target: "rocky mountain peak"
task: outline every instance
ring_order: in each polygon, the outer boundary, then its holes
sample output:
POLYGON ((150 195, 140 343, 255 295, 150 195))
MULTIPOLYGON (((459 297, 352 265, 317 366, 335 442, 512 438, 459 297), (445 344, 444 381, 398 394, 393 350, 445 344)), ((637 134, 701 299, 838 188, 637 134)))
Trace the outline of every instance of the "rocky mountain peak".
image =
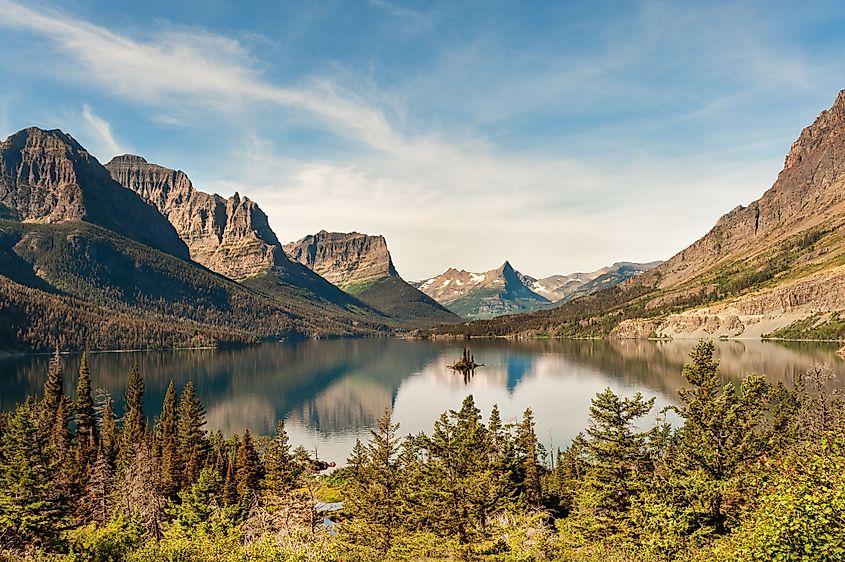
POLYGON ((225 276, 238 280, 256 276, 287 263, 277 237, 270 227, 267 215, 249 198, 240 196, 237 191, 228 199, 196 190, 185 172, 147 162, 142 156, 123 155, 113 159, 106 166, 114 179, 155 207, 169 220, 187 246, 193 260, 225 276))
POLYGON ((356 232, 346 233, 321 231, 316 234, 307 236, 296 242, 292 242, 284 246, 284 250, 291 260, 300 262, 336 285, 345 289, 389 276, 398 276, 392 261, 385 238, 380 235, 369 235, 356 232))
POLYGON ((70 135, 57 129, 51 130, 30 127, 12 135, 0 144, 0 204, 16 210, 20 220, 52 223, 67 221, 84 221, 104 227, 123 235, 180 257, 188 257, 187 250, 168 221, 133 193, 114 181, 106 169, 70 135))
POLYGON ((804 128, 798 138, 793 144, 785 159, 784 170, 782 174, 787 171, 811 158, 813 153, 826 145, 835 144, 842 139, 845 126, 845 90, 841 90, 830 108, 821 112, 812 125, 804 128))

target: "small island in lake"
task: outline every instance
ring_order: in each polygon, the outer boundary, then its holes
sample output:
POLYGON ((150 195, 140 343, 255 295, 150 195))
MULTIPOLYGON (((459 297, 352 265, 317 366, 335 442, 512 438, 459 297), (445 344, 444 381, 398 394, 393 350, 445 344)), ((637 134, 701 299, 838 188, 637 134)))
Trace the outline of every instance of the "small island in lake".
POLYGON ((448 367, 452 369, 464 373, 468 373, 473 371, 478 367, 483 366, 483 364, 479 364, 474 361, 474 355, 465 347, 463 351, 463 357, 448 367))

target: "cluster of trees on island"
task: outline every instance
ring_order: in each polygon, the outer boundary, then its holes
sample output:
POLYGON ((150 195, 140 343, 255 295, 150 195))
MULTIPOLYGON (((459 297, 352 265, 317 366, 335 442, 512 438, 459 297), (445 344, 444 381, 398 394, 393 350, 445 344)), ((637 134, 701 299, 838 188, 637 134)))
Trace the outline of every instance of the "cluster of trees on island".
POLYGON ((205 414, 189 382, 179 394, 171 383, 158 417, 149 425, 142 408, 143 380, 136 369, 128 376, 122 419, 115 418, 110 397, 95 401, 84 355, 74 397, 66 396, 59 360, 52 361, 43 396, 31 398, 0 418, 0 556, 13 560, 119 561, 444 560, 698 561, 843 560, 845 551, 845 411, 825 369, 815 369, 788 387, 751 374, 739 383, 721 379, 712 342, 700 342, 683 371, 688 386, 680 390, 672 425, 640 394, 624 398, 607 389, 592 400, 589 426, 564 450, 546 451, 538 441, 530 409, 517 422, 505 423, 496 407, 485 421, 470 395, 458 409, 441 414, 430 434, 402 436, 387 411, 366 443, 357 442, 345 466, 322 476, 327 464, 290 445, 281 421, 274 436, 226 436, 204 430, 205 414), (328 520, 321 502, 337 502, 328 520))

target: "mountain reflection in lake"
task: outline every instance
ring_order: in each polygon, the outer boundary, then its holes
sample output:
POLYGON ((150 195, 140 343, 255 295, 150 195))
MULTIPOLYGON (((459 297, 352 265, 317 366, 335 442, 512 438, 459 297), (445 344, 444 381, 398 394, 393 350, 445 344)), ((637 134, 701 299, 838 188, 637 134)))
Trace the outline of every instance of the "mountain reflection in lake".
MULTIPOLYGON (((230 434, 243 432, 244 426, 255 432, 272 433, 277 419, 285 419, 293 442, 317 450, 322 458, 343 462, 357 438, 366 439, 377 418, 390 407, 402 433, 430 432, 435 419, 445 410, 458 408, 466 394, 473 394, 485 417, 494 403, 499 405, 504 419, 516 421, 529 406, 535 413, 538 436, 547 448, 563 447, 586 425, 590 399, 607 386, 624 395, 638 392, 657 397, 657 409, 673 402, 683 381, 680 372, 694 341, 538 341, 472 340, 471 348, 477 362, 485 364, 467 379, 447 367, 463 352, 464 341, 454 343, 387 339, 359 339, 270 344, 240 349, 91 354, 89 362, 94 386, 112 393, 119 411, 123 389, 131 367, 137 363, 146 382, 145 412, 156 417, 167 385, 172 378, 179 389, 192 379, 208 412, 208 428, 230 434)), ((723 375, 735 379, 749 373, 764 373, 772 380, 790 383, 797 374, 819 364, 830 366, 845 379, 845 362, 835 354, 837 345, 732 341, 716 343, 723 375)), ((30 356, 0 360, 0 408, 7 410, 30 394, 40 393, 46 376, 49 356, 30 356)), ((79 355, 63 355, 68 393, 75 386, 79 355)))

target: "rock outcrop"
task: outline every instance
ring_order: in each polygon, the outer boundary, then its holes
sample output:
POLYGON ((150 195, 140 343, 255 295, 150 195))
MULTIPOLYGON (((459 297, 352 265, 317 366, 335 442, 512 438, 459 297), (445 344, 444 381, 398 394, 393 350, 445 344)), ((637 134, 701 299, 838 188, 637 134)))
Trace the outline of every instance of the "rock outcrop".
POLYGON ((356 287, 363 287, 369 282, 389 276, 397 276, 384 236, 373 236, 355 232, 349 233, 328 232, 323 230, 316 234, 307 236, 296 242, 292 242, 284 246, 284 251, 290 258, 303 264, 341 288, 355 292, 356 287))
POLYGON ((384 237, 356 233, 336 233, 323 230, 314 235, 310 235, 284 246, 284 250, 289 257, 309 268, 369 305, 394 318, 420 326, 457 322, 460 318, 440 304, 402 279, 394 266, 384 237))
POLYGON ((106 169, 72 137, 59 130, 44 130, 32 127, 13 134, 0 144, 0 205, 13 211, 16 219, 27 222, 55 223, 71 221, 89 222, 182 258, 188 258, 187 249, 169 222, 134 193, 113 180, 106 169))
POLYGON ((136 193, 160 211, 174 227, 190 251, 191 259, 229 278, 241 280, 265 273, 275 267, 283 267, 287 261, 276 236, 269 225, 266 214, 251 200, 236 193, 228 198, 196 190, 184 172, 149 163, 144 158, 134 155, 122 155, 111 160, 106 167, 116 181, 136 193))

